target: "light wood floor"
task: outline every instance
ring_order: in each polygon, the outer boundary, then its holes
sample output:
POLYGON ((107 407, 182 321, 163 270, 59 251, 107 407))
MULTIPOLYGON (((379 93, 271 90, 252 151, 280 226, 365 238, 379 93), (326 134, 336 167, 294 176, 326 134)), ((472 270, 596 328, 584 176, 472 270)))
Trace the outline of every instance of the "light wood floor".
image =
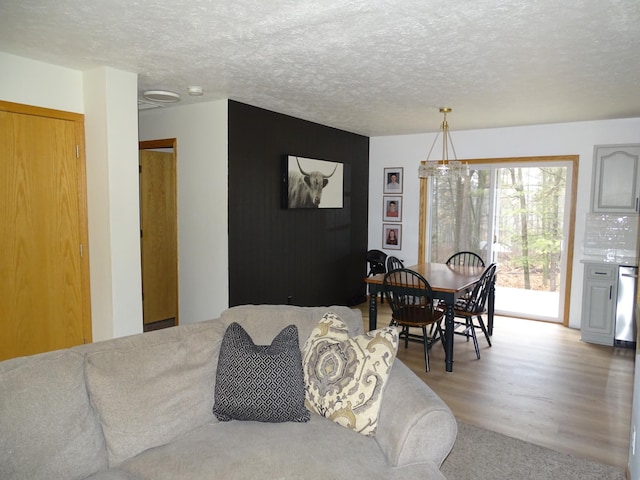
MULTIPOLYGON (((556 450, 589 458, 626 469, 628 460, 629 439, 635 351, 588 344, 580 341, 579 331, 556 324, 496 316, 492 340, 493 347, 489 348, 480 331, 481 360, 476 359, 472 343, 459 336, 454 337, 454 373, 445 373, 443 348, 437 343, 430 352, 431 371, 426 374, 422 344, 410 342, 407 350, 401 344, 397 355, 446 402, 459 420, 556 450)), ((388 325, 391 317, 388 306, 378 304, 378 326, 388 325)), ((365 330, 368 330, 368 303, 358 306, 363 314, 365 330)))

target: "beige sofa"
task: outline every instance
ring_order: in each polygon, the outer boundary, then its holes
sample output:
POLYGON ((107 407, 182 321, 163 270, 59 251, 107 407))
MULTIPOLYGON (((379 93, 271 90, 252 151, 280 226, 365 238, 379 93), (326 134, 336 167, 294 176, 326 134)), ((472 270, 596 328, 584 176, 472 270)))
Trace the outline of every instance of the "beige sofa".
POLYGON ((289 324, 297 325, 301 347, 324 313, 331 310, 342 318, 353 335, 363 333, 360 311, 341 307, 243 306, 229 309, 218 319, 0 362, 0 478, 33 480, 74 479, 112 480, 269 479, 441 479, 440 466, 452 448, 457 430, 455 419, 443 401, 400 361, 395 360, 384 393, 375 436, 363 436, 314 413, 308 423, 268 423, 248 421, 218 422, 212 413, 217 360, 222 338, 228 324, 238 321, 258 344, 269 344, 277 333, 289 324))

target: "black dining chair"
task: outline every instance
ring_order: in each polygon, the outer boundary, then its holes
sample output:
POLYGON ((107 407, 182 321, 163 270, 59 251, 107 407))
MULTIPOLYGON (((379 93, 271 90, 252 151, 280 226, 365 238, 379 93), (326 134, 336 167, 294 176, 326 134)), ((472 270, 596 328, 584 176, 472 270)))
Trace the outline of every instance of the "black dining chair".
POLYGON ((392 311, 391 325, 402 327, 398 338, 405 340, 405 348, 408 348, 408 340, 423 342, 426 371, 429 372, 430 368, 428 350, 439 340, 445 346, 441 324, 444 317, 444 311, 436 307, 431 286, 425 278, 416 272, 409 269, 401 268, 387 273, 384 278, 384 292, 392 311), (435 326, 435 332, 431 337, 427 332, 427 326, 435 326), (411 333, 410 328, 418 328, 422 330, 422 335, 411 333))
POLYGON ((491 286, 495 279, 496 271, 497 267, 495 263, 491 263, 485 270, 468 297, 459 299, 454 306, 454 317, 463 319, 464 321, 454 320, 454 334, 465 336, 468 342, 472 337, 477 359, 480 359, 480 352, 476 333, 476 329, 481 329, 490 348, 492 345, 491 340, 482 316, 487 313, 487 300, 491 286))
POLYGON ((386 262, 386 263, 387 272, 401 268, 404 268, 404 264, 403 261, 394 256, 388 256, 386 262))
POLYGON ((450 256, 449 259, 445 262, 447 265, 468 266, 478 266, 485 267, 485 263, 483 259, 477 254, 473 252, 469 251, 460 251, 450 256))
MULTIPOLYGON (((378 274, 385 273, 387 272, 386 267, 386 263, 387 255, 383 252, 379 250, 369 250, 366 255, 366 259, 368 263, 369 269, 367 276, 368 277, 378 274)), ((381 303, 384 303, 384 295, 382 291, 380 294, 381 299, 381 303)))

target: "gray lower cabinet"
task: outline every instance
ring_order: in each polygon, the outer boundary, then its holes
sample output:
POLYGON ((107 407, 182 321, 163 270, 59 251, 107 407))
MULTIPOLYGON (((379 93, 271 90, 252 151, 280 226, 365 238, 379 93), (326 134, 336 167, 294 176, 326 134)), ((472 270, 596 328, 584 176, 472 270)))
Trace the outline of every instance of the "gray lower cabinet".
POLYGON ((615 306, 617 278, 617 265, 610 265, 594 263, 585 263, 582 310, 581 335, 582 340, 586 342, 613 346, 614 342, 615 322, 615 306))

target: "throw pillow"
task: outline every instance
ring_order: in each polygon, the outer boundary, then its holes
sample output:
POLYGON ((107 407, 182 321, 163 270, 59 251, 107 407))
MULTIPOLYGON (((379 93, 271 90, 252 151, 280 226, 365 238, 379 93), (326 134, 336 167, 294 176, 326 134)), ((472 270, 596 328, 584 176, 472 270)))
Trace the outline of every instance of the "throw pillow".
POLYGON ((305 422, 309 420, 310 415, 304 404, 304 383, 297 327, 293 325, 286 326, 268 346, 255 345, 252 339, 242 326, 234 322, 228 326, 221 344, 214 391, 215 398, 213 412, 220 421, 239 420, 248 420, 274 423, 291 421, 298 422, 305 422))
POLYGON ((306 388, 306 404, 309 409, 343 426, 365 435, 375 435, 384 388, 397 352, 398 334, 396 327, 387 327, 350 338, 346 324, 335 314, 327 312, 313 331, 303 347, 303 365, 306 388))

